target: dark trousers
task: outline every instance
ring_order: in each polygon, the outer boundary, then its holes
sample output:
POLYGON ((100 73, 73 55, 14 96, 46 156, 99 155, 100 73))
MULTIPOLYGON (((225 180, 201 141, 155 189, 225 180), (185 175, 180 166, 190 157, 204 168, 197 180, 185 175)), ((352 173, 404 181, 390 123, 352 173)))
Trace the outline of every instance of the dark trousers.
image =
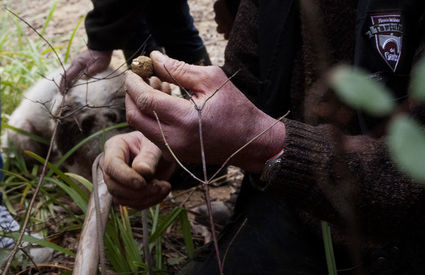
POLYGON ((148 54, 153 50, 164 48, 168 56, 189 63, 195 63, 202 59, 206 53, 205 48, 197 30, 193 23, 193 19, 190 13, 188 4, 186 0, 157 0, 153 1, 148 1, 144 9, 143 14, 140 18, 140 23, 139 34, 135 38, 131 45, 127 49, 123 49, 127 60, 132 55, 136 52, 140 45, 146 41, 146 45, 144 49, 140 49, 137 55, 141 53, 148 54))
MULTIPOLYGON (((254 190, 245 179, 237 204, 234 217, 231 223, 227 225, 219 237, 219 244, 222 258, 230 242, 246 218, 246 222, 228 250, 224 266, 224 275, 237 274, 327 274, 326 263, 322 241, 307 231, 290 206, 280 199, 268 194, 254 190)), ((199 250, 197 254, 182 270, 179 274, 183 275, 196 274, 202 275, 219 274, 215 253, 213 245, 209 244, 199 250)))

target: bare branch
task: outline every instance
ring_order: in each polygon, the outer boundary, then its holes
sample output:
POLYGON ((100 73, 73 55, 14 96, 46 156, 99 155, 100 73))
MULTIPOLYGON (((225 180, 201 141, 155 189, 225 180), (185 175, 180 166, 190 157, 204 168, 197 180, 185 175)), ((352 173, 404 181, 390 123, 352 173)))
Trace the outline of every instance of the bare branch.
POLYGON ((24 222, 21 229, 19 236, 11 252, 8 256, 5 267, 2 274, 6 275, 21 243, 26 229, 28 225, 32 209, 33 209, 36 198, 44 181, 44 177, 46 173, 47 168, 47 164, 50 158, 52 152, 53 146, 53 140, 56 135, 58 124, 56 121, 55 125, 50 143, 48 151, 42 171, 34 193, 32 197, 26 213, 24 222))
POLYGON ((238 149, 226 159, 222 165, 217 171, 209 180, 210 181, 214 179, 222 170, 232 158, 236 155, 242 150, 254 141, 260 137, 268 131, 278 123, 290 113, 290 111, 287 112, 287 113, 278 119, 272 124, 264 130, 258 134, 242 146, 238 149))
MULTIPOLYGON (((39 36, 49 47, 52 50, 61 66, 64 72, 65 72, 65 67, 59 55, 51 43, 40 33, 24 19, 11 10, 7 8, 5 8, 6 10, 21 21, 25 24, 39 36)), ((65 79, 66 81, 66 78, 65 79)))
POLYGON ((195 102, 191 93, 189 93, 189 91, 179 83, 169 71, 165 65, 164 63, 164 68, 168 74, 179 87, 182 88, 185 93, 190 101, 194 104, 196 109, 198 110, 199 108, 198 104, 195 102))
POLYGON ((153 112, 155 117, 157 121, 161 134, 165 145, 175 160, 183 170, 184 170, 192 177, 196 180, 201 183, 204 183, 204 181, 195 176, 191 171, 187 169, 177 157, 169 145, 166 138, 164 133, 162 127, 161 123, 157 114, 154 110, 153 112))
POLYGON ((219 271, 221 275, 223 274, 223 267, 221 263, 221 259, 218 244, 215 228, 214 218, 212 212, 211 199, 209 193, 209 184, 206 166, 206 162, 204 144, 203 140, 202 119, 202 108, 197 109, 198 117, 198 122, 199 134, 201 154, 202 161, 202 165, 204 177, 204 189, 205 197, 207 204, 207 208, 210 222, 211 230, 212 235, 214 244, 219 271))
POLYGON ((200 109, 202 110, 205 106, 208 101, 214 96, 215 96, 216 93, 225 85, 234 77, 240 72, 240 69, 239 69, 224 82, 214 91, 212 95, 207 98, 202 105, 200 109))
POLYGON ((30 254, 27 253, 27 251, 24 251, 26 250, 20 247, 19 249, 22 253, 26 255, 26 256, 31 262, 34 266, 37 271, 41 274, 41 272, 38 266, 34 261, 30 254))
POLYGON ((240 226, 235 234, 232 238, 228 245, 224 254, 222 262, 223 266, 223 268, 225 263, 226 257, 229 251, 231 246, 242 229, 246 224, 247 220, 247 218, 245 218, 243 222, 240 226))

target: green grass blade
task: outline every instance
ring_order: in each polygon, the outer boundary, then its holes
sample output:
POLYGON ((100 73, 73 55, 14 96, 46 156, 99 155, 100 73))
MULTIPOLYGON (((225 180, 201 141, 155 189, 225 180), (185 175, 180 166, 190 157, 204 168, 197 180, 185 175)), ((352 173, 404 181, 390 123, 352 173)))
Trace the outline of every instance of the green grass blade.
POLYGON ((111 209, 109 218, 106 226, 105 235, 105 255, 109 262, 112 266, 114 271, 119 273, 128 272, 130 269, 128 265, 126 255, 121 251, 122 247, 122 243, 119 236, 119 226, 120 220, 116 213, 111 209))
POLYGON ((163 222, 163 223, 158 226, 157 230, 154 231, 151 236, 149 240, 149 242, 155 242, 158 238, 162 236, 163 234, 167 229, 170 226, 176 221, 184 210, 184 209, 179 207, 175 207, 166 217, 163 222))
POLYGON ((78 194, 78 192, 65 184, 62 182, 54 178, 47 178, 44 180, 54 183, 67 193, 81 210, 82 210, 85 214, 88 206, 88 198, 84 198, 78 194))
MULTIPOLYGON (((53 4, 51 9, 50 10, 42 29, 40 33, 42 35, 44 35, 47 27, 48 27, 50 20, 51 22, 52 17, 57 5, 57 1, 56 0, 53 4)), ((41 39, 40 37, 39 39, 41 39)))
POLYGON ((29 180, 17 173, 4 169, 0 169, 0 172, 4 173, 4 175, 12 176, 22 180, 23 182, 28 183, 31 181, 29 180))
MULTIPOLYGON (((85 200, 88 201, 89 198, 87 193, 83 190, 70 178, 53 164, 49 162, 48 161, 47 166, 51 171, 51 172, 56 174, 57 175, 63 180, 74 190, 85 200)), ((26 151, 25 152, 26 154, 43 164, 45 163, 45 159, 38 155, 32 152, 26 151)), ((50 178, 52 176, 47 174, 46 178, 50 178)))
POLYGON ((79 175, 72 173, 66 173, 64 174, 72 178, 73 178, 79 182, 91 192, 93 187, 93 185, 90 181, 79 175))
MULTIPOLYGON (((39 239, 35 237, 26 235, 23 236, 23 241, 25 242, 34 243, 41 246, 50 248, 68 255, 75 258, 75 254, 69 250, 62 247, 51 242, 47 241, 43 239, 39 239)), ((19 236, 19 232, 12 232, 10 233, 4 234, 5 236, 10 237, 16 240, 19 236)), ((2 236, 3 234, 5 232, 2 232, 2 236)))
POLYGON ((153 233, 156 229, 158 224, 160 211, 160 204, 157 204, 155 207, 155 211, 153 212, 150 207, 152 218, 152 231, 153 233))
POLYGON ((138 272, 138 266, 142 265, 143 262, 141 256, 140 252, 137 246, 137 243, 133 236, 131 229, 130 223, 127 215, 124 215, 124 222, 126 226, 119 222, 119 228, 121 233, 121 237, 123 242, 126 257, 130 267, 131 271, 135 273, 138 272))
POLYGON ((155 243, 155 266, 157 270, 162 270, 163 268, 162 253, 162 249, 161 238, 159 238, 155 243))
POLYGON ((86 16, 85 16, 81 18, 74 29, 69 40, 66 51, 64 61, 64 63, 67 63, 69 58, 71 46, 75 35, 80 25, 84 20, 86 16))
POLYGON ((6 128, 14 131, 18 133, 28 137, 33 140, 43 144, 48 145, 50 144, 50 141, 42 137, 41 137, 19 128, 17 128, 6 123, 2 123, 2 128, 6 128))
POLYGON ((324 244, 326 260, 327 261, 328 273, 330 275, 337 275, 337 271, 334 253, 333 248, 331 233, 330 227, 328 223, 324 221, 321 221, 322 231, 322 235, 324 244))
POLYGON ((188 219, 187 212, 185 209, 184 211, 182 211, 180 215, 181 229, 183 235, 184 241, 188 255, 191 259, 193 257, 194 253, 194 246, 192 236, 190 223, 188 219))

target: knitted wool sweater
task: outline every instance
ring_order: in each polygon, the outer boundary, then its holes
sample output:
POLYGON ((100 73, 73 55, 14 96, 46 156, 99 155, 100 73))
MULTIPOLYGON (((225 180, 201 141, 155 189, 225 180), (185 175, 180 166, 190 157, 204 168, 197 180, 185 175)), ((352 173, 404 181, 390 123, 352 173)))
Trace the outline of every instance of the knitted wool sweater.
MULTIPOLYGON (((380 4, 388 11, 387 3, 397 1, 345 1, 333 0, 299 1, 315 3, 313 8, 294 4, 292 13, 297 29, 284 39, 296 45, 292 53, 291 76, 280 74, 281 79, 286 77, 290 81, 279 86, 289 88, 280 90, 281 94, 269 109, 263 97, 274 96, 263 88, 261 59, 261 45, 265 30, 261 28, 263 19, 260 14, 263 1, 247 0, 241 2, 226 52, 226 63, 223 68, 229 74, 241 69, 234 82, 256 105, 272 115, 277 116, 291 109, 291 118, 285 120, 287 135, 284 141, 284 153, 268 174, 267 192, 277 193, 292 204, 306 223, 315 227, 321 219, 330 222, 333 228, 333 236, 337 244, 349 244, 360 240, 362 253, 371 253, 368 248, 394 247, 402 251, 404 274, 423 274, 425 267, 420 260, 424 255, 423 250, 425 226, 425 187, 400 171, 390 158, 386 144, 385 124, 390 118, 377 119, 367 117, 345 106, 328 88, 323 78, 325 72, 335 64, 343 62, 364 67, 374 75, 385 72, 384 77, 378 77, 393 90, 396 95, 406 94, 407 86, 402 78, 407 75, 423 49, 422 36, 413 41, 412 35, 423 31, 422 18, 424 7, 416 1, 405 1, 403 13, 415 10, 420 15, 415 23, 404 25, 405 34, 411 34, 403 58, 399 73, 388 72, 385 64, 368 67, 357 61, 358 49, 357 35, 364 30, 356 31, 361 7, 368 4, 376 11, 380 4), (368 2, 379 2, 374 6, 368 2)), ((407 109, 410 115, 425 124, 425 107, 411 104, 407 109)), ((380 56, 376 54, 372 58, 379 60, 380 56)), ((375 50, 372 42, 369 49, 375 50)), ((271 36, 276 30, 270 30, 271 36)), ((365 17, 371 13, 364 12, 365 17)))

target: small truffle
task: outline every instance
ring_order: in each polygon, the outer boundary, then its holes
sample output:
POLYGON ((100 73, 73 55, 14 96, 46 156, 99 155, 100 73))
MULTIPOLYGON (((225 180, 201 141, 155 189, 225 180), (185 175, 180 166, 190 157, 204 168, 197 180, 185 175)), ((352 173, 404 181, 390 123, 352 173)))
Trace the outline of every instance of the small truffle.
POLYGON ((138 75, 144 79, 147 79, 153 75, 153 65, 152 61, 149 57, 145 56, 140 56, 132 60, 131 67, 132 72, 136 73, 138 75))

